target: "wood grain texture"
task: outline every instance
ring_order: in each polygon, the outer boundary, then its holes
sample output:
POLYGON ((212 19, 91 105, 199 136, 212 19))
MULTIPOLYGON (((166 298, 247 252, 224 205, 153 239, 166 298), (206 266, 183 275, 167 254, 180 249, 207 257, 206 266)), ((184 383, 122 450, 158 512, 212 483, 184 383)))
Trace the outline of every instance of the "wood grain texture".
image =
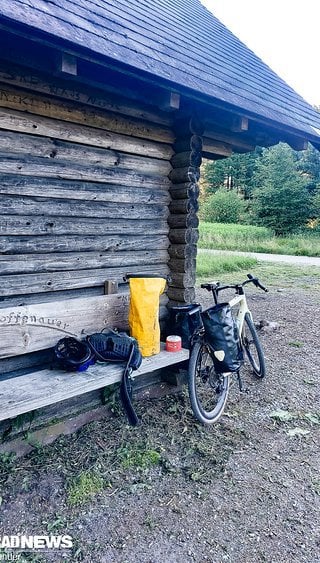
MULTIPOLYGON (((98 237, 102 235, 108 236, 113 235, 115 241, 115 248, 120 244, 123 239, 120 235, 143 235, 147 236, 146 233, 152 233, 152 238, 158 235, 167 235, 169 228, 166 219, 144 218, 144 220, 127 218, 122 222, 116 219, 107 218, 109 219, 99 218, 99 222, 93 217, 80 218, 54 216, 49 217, 20 215, 0 215, 0 235, 30 235, 35 236, 39 235, 43 236, 48 235, 83 235, 84 239, 87 235, 95 235, 98 237)), ((101 249, 105 243, 103 239, 100 239, 101 249)), ((6 239, 10 245, 16 238, 14 239, 6 239)), ((94 241, 95 236, 89 240, 94 241)), ((15 248, 13 243, 11 248, 15 248)))
POLYGON ((171 275, 171 280, 170 285, 171 287, 182 288, 193 288, 195 285, 195 281, 196 277, 195 272, 195 268, 191 270, 191 268, 187 270, 185 270, 182 272, 171 270, 170 277, 171 275))
POLYGON ((85 202, 77 200, 55 200, 43 197, 19 197, 10 196, 0 199, 0 214, 28 215, 59 216, 66 217, 70 216, 77 217, 88 217, 118 219, 125 219, 129 217, 132 219, 141 219, 143 222, 143 216, 152 219, 167 218, 169 213, 167 206, 155 204, 150 205, 138 204, 116 204, 113 202, 101 202, 98 204, 94 202, 85 202))
POLYGON ((10 357, 44 349, 54 346, 59 339, 65 336, 72 336, 81 338, 88 334, 101 330, 106 327, 112 328, 117 327, 123 329, 128 328, 128 307, 129 299, 127 295, 117 295, 112 295, 36 304, 18 308, 8 308, 0 310, 0 328, 1 332, 0 349, 0 358, 10 357))
POLYGON ((196 265, 196 259, 190 256, 186 256, 182 259, 171 258, 169 261, 169 266, 171 271, 174 272, 179 273, 183 273, 191 271, 195 271, 196 265))
MULTIPOLYGON (((191 212, 197 212, 198 210, 198 202, 196 198, 194 197, 189 197, 185 199, 180 199, 174 200, 170 203, 169 208, 170 212, 172 215, 179 214, 187 214, 191 212)), ((174 222, 174 217, 173 220, 174 222)))
POLYGON ((104 91, 101 89, 79 83, 71 85, 70 82, 58 77, 50 77, 35 70, 31 71, 26 71, 26 69, 15 64, 9 64, 4 61, 0 63, 0 80, 4 89, 9 84, 13 87, 23 88, 25 90, 46 94, 57 98, 61 98, 103 110, 109 111, 153 123, 156 123, 170 127, 172 123, 172 117, 168 112, 162 111, 144 103, 126 98, 121 90, 121 84, 118 88, 116 94, 104 91))
POLYGON ((173 149, 169 144, 161 143, 135 137, 95 128, 90 126, 84 126, 35 115, 26 114, 22 112, 4 109, 0 109, 0 129, 31 134, 35 136, 49 137, 56 139, 113 150, 119 150, 126 153, 146 155, 150 157, 168 160, 172 157, 173 149))
POLYGON ((149 167, 149 162, 145 168, 141 162, 141 169, 137 163, 135 169, 118 169, 115 165, 108 168, 104 168, 98 165, 94 166, 84 164, 78 164, 70 162, 68 165, 51 160, 50 161, 42 158, 28 158, 22 159, 18 157, 5 160, 1 156, 2 160, 0 168, 0 173, 7 174, 19 174, 28 176, 39 177, 60 178, 70 180, 79 180, 126 185, 139 186, 154 186, 158 188, 168 185, 168 178, 155 172, 161 172, 158 168, 154 169, 154 163, 149 167))
MULTIPOLYGON (((68 290, 69 289, 75 289, 100 286, 104 286, 104 281, 108 279, 116 281, 122 280, 128 270, 126 264, 121 267, 111 268, 101 268, 97 269, 61 272, 13 275, 5 275, 1 277, 1 282, 0 295, 5 296, 68 290)), ((130 265, 130 273, 155 273, 155 265, 151 264, 146 264, 142 265, 130 265)), ((156 272, 163 276, 168 275, 169 271, 167 264, 157 264, 156 272)))
POLYGON ((0 255, 0 266, 1 276, 9 274, 24 274, 33 273, 82 270, 102 268, 125 267, 133 265, 139 265, 144 266, 146 263, 156 265, 168 262, 168 253, 166 249, 161 250, 157 249, 141 250, 119 252, 72 252, 70 247, 68 252, 55 253, 55 249, 52 245, 51 253, 45 254, 34 254, 0 255))
POLYGON ((170 228, 169 235, 171 246, 169 250, 170 258, 169 263, 171 280, 168 295, 170 300, 180 302, 190 302, 190 297, 194 295, 196 264, 196 244, 198 236, 197 229, 200 220, 197 215, 199 188, 197 183, 200 177, 200 167, 202 159, 202 141, 201 136, 204 129, 203 123, 196 117, 186 118, 177 119, 174 126, 177 136, 174 147, 176 152, 171 161, 173 168, 169 175, 171 182, 170 193, 172 200, 169 206, 170 214, 168 221, 170 228))
MULTIPOLYGON (((234 148, 239 152, 247 152, 255 150, 255 143, 249 140, 244 139, 243 136, 239 135, 233 134, 229 132, 219 130, 219 128, 212 126, 211 130, 210 128, 206 129, 205 134, 203 138, 203 153, 214 156, 215 155, 221 155, 221 152, 217 152, 217 142, 221 142, 226 145, 227 152, 228 150, 228 146, 231 147, 231 152, 234 148)), ((228 154, 224 154, 223 156, 228 156, 228 154)))
MULTIPOLYGON (((86 297, 92 297, 104 295, 104 284, 97 286, 64 290, 60 291, 58 295, 54 292, 46 292, 26 294, 18 294, 7 296, 1 296, 0 304, 0 308, 17 307, 45 302, 52 302, 57 300, 57 297, 62 300, 75 299, 86 297)), ((126 293, 122 286, 120 293, 126 293)))
POLYGON ((190 244, 194 245, 198 242, 199 234, 197 230, 189 227, 190 228, 171 228, 169 232, 169 237, 170 241, 174 244, 190 244))
MULTIPOLYGON (((59 315, 67 298, 88 294, 88 299, 97 299, 93 291, 102 292, 106 278, 119 283, 127 272, 168 274, 168 219, 170 198, 169 192, 173 134, 169 125, 171 117, 151 120, 156 108, 150 109, 148 120, 134 102, 128 102, 128 114, 124 106, 108 105, 99 108, 82 100, 65 100, 9 86, 0 87, 0 251, 2 319, 6 317, 6 309, 17 318, 18 313, 12 309, 13 305, 25 301, 31 312, 20 311, 18 319, 23 319, 23 338, 12 335, 13 347, 20 338, 20 351, 7 354, 14 363, 14 356, 24 355, 25 360, 21 364, 22 369, 38 361, 35 357, 43 347, 51 347, 47 340, 64 326, 59 315), (42 348, 37 346, 36 342, 43 327, 34 325, 25 330, 26 318, 43 301, 42 306, 56 311, 56 317, 47 315, 52 322, 42 348)), ((167 309, 162 303, 159 314, 164 318, 167 309)), ((5 348, 9 337, 2 327, 5 348)))
POLYGON ((181 228, 187 229, 188 228, 197 228, 199 224, 199 219, 195 211, 192 209, 189 213, 173 214, 169 215, 168 222, 171 228, 175 230, 181 228))
POLYGON ((189 199, 197 200, 200 192, 199 187, 197 183, 193 183, 187 182, 189 183, 173 184, 170 187, 170 193, 173 200, 180 199, 191 198, 189 199))
POLYGON ((183 259, 187 256, 191 258, 195 258, 197 254, 197 247, 196 245, 188 244, 171 244, 168 249, 168 252, 171 258, 179 259, 183 259))
POLYGON ((43 178, 37 178, 30 176, 8 175, 3 175, 0 175, 0 194, 19 196, 33 196, 37 197, 43 193, 45 188, 45 197, 53 199, 80 200, 95 202, 129 203, 152 204, 157 203, 164 204, 168 204, 170 200, 170 196, 165 185, 160 184, 155 187, 151 182, 151 186, 135 187, 131 185, 114 185, 111 183, 103 183, 79 181, 68 181, 63 179, 43 178))
POLYGON ((171 163, 174 168, 178 168, 182 167, 191 166, 197 167, 200 166, 202 157, 201 152, 195 151, 186 151, 174 155, 171 160, 171 163))
POLYGON ((0 158, 19 159, 23 163, 26 156, 28 160, 34 157, 34 162, 40 164, 41 158, 56 166, 60 164, 66 168, 67 164, 71 168, 76 165, 94 169, 95 170, 101 168, 105 170, 115 167, 120 170, 123 169, 139 169, 141 173, 153 175, 167 176, 171 169, 170 162, 160 159, 150 158, 146 156, 136 156, 104 148, 96 147, 68 142, 45 137, 39 137, 8 131, 2 131, 0 137, 0 158))
POLYGON ((50 236, 48 235, 39 237, 35 236, 17 236, 0 237, 0 252, 7 255, 60 252, 107 252, 130 251, 134 253, 141 250, 145 251, 158 249, 163 250, 167 248, 169 243, 166 235, 129 235, 121 234, 119 235, 109 235, 105 236, 101 235, 82 235, 50 236))
POLYGON ((165 143, 172 143, 174 140, 174 136, 170 129, 164 126, 133 118, 129 118, 115 113, 108 112, 79 103, 65 100, 59 100, 49 96, 42 95, 26 90, 16 89, 7 85, 0 87, 0 107, 26 112, 33 114, 69 122, 85 125, 126 135, 131 135, 135 137, 148 139, 165 143))
MULTIPOLYGON (((0 382, 0 420, 5 420, 30 411, 38 409, 51 404, 107 386, 120 381, 123 373, 123 365, 113 364, 96 364, 84 372, 68 373, 55 370, 43 370, 0 382)), ((184 349, 174 353, 166 352, 162 346, 161 352, 155 356, 144 358, 141 367, 132 374, 135 378, 147 373, 187 360, 189 356, 189 350, 184 349)))
POLYGON ((192 182, 198 182, 200 176, 200 172, 198 167, 185 166, 180 168, 175 168, 170 172, 169 177, 173 184, 177 183, 192 182))
POLYGON ((190 135, 190 131, 187 131, 184 137, 180 132, 175 141, 173 147, 176 155, 183 152, 188 151, 194 151, 201 152, 202 148, 202 137, 198 135, 190 135))
POLYGON ((192 287, 183 288, 179 287, 169 287, 167 293, 168 296, 170 300, 170 303, 174 304, 175 303, 190 303, 195 302, 195 289, 192 287))

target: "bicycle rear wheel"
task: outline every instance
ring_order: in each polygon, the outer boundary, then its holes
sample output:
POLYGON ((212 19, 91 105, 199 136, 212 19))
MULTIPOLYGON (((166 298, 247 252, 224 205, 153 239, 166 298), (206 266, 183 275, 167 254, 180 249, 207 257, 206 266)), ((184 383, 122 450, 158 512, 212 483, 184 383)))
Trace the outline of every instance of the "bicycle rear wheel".
POLYGON ((188 379, 188 385, 189 395, 193 412, 196 418, 203 424, 211 424, 217 421, 221 416, 224 410, 228 395, 230 380, 230 374, 218 374, 215 370, 212 357, 213 353, 209 346, 204 342, 196 342, 192 349, 189 362, 188 379))
POLYGON ((246 312, 241 338, 243 347, 245 351, 254 373, 257 377, 262 379, 266 374, 265 360, 263 352, 257 333, 250 315, 246 312))

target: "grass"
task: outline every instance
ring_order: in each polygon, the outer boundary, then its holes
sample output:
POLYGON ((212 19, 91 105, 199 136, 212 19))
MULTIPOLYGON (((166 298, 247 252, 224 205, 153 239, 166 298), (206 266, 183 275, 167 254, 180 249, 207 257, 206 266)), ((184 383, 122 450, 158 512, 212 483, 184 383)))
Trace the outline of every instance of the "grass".
POLYGON ((293 347, 300 348, 304 346, 303 342, 297 341, 290 341, 288 344, 293 347))
MULTIPOLYGON (((320 292, 320 268, 312 266, 303 266, 263 262, 247 257, 215 255, 203 251, 197 255, 197 285, 206 281, 219 281, 222 283, 234 283, 243 281, 249 272, 260 279, 262 284, 269 288, 277 291, 297 289, 301 289, 306 290, 311 289, 316 292, 320 292)), ((254 288, 248 287, 248 291, 258 291, 254 288)))
POLYGON ((72 506, 82 505, 92 498, 95 495, 103 490, 104 486, 104 482, 102 477, 96 473, 91 471, 84 471, 74 478, 71 481, 68 488, 68 503, 72 506))
POLYGON ((286 237, 276 237, 271 229, 249 225, 243 225, 201 222, 199 228, 200 236, 198 246, 202 248, 228 250, 235 250, 247 252, 258 252, 282 254, 306 256, 320 256, 320 237, 312 234, 298 235, 294 235, 286 237))
POLYGON ((223 274, 236 271, 249 270, 258 263, 255 258, 232 256, 219 256, 204 252, 198 254, 197 261, 197 276, 200 278, 205 278, 223 274))
POLYGON ((133 467, 144 469, 160 463, 161 458, 161 454, 153 449, 147 449, 142 446, 139 447, 130 445, 131 446, 125 446, 118 449, 118 455, 121 462, 122 466, 126 469, 133 467))

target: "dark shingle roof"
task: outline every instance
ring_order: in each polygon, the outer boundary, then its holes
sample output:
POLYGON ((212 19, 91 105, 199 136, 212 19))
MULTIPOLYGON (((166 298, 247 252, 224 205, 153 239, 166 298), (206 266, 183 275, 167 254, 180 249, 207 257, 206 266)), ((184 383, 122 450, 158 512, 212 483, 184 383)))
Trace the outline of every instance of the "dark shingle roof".
POLYGON ((213 98, 241 109, 245 113, 257 115, 306 133, 309 137, 320 138, 320 115, 239 40, 197 0, 109 0, 9 0, 0 0, 0 16, 43 32, 54 38, 66 40, 76 46, 125 64, 134 69, 148 73, 179 87, 183 87, 202 95, 213 98))

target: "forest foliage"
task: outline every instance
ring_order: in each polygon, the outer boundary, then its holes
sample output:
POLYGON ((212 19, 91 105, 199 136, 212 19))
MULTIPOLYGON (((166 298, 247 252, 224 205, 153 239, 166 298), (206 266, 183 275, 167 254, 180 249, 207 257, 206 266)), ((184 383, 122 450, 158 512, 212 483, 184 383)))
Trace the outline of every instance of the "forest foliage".
POLYGON ((307 228, 314 231, 320 231, 320 154, 311 144, 306 151, 297 152, 284 143, 280 143, 270 148, 263 149, 259 147, 253 152, 244 154, 235 154, 227 159, 204 163, 202 173, 203 180, 201 194, 200 216, 205 221, 214 222, 251 224, 264 226, 272 229, 278 235, 284 235, 307 228))

